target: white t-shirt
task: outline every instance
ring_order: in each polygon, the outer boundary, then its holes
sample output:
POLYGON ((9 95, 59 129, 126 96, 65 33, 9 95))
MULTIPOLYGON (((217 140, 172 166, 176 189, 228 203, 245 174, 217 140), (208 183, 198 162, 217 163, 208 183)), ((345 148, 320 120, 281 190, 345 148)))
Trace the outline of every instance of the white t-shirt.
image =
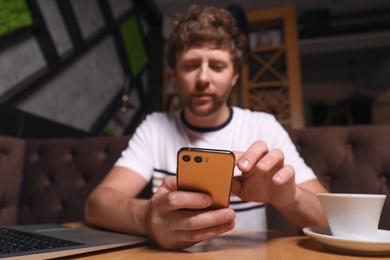
MULTIPOLYGON (((229 119, 223 124, 214 128, 197 128, 185 121, 182 110, 173 115, 156 112, 147 116, 129 141, 129 146, 122 153, 115 165, 128 168, 138 173, 148 181, 153 178, 153 193, 157 190, 166 176, 176 176, 177 152, 181 147, 195 147, 219 149, 224 149, 234 151, 246 151, 252 143, 258 140, 262 140, 267 144, 269 149, 278 148, 284 152, 285 158, 285 163, 293 166, 296 173, 295 179, 297 184, 316 178, 315 174, 304 162, 298 153, 288 134, 272 115, 261 112, 255 112, 235 107, 232 107, 229 119)), ((236 228, 267 229, 264 203, 243 202, 237 196, 231 196, 230 207, 236 211, 236 228)), ((242 174, 236 167, 235 176, 242 174)))

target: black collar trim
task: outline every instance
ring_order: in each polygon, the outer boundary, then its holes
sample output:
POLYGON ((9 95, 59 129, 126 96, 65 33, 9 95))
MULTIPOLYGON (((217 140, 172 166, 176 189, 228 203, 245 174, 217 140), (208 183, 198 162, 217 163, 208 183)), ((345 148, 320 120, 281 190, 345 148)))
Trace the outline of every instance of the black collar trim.
POLYGON ((184 109, 182 110, 180 115, 181 119, 181 120, 185 126, 191 130, 198 132, 210 132, 217 131, 223 128, 228 125, 231 121, 233 117, 233 110, 230 106, 229 109, 229 117, 225 122, 218 126, 214 127, 197 127, 190 124, 185 118, 184 113, 184 109))

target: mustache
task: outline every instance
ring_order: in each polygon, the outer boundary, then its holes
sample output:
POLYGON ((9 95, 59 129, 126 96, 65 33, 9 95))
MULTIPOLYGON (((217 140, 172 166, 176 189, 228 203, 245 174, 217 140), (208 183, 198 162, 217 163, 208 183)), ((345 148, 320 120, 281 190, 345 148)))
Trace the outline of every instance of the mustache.
POLYGON ((195 83, 195 90, 200 90, 198 91, 204 90, 208 88, 210 84, 209 82, 199 82, 199 81, 195 83))
POLYGON ((198 91, 194 90, 196 91, 192 92, 192 95, 214 95, 215 93, 211 91, 198 91))

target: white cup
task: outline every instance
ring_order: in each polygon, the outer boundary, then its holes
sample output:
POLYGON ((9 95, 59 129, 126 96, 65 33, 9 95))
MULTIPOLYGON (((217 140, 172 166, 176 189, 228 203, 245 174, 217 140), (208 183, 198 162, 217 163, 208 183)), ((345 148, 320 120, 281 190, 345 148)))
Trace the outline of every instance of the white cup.
POLYGON ((317 195, 327 218, 330 229, 333 236, 356 239, 363 240, 374 240, 377 233, 380 217, 386 197, 386 195, 374 194, 357 194, 335 193, 318 193, 317 195))

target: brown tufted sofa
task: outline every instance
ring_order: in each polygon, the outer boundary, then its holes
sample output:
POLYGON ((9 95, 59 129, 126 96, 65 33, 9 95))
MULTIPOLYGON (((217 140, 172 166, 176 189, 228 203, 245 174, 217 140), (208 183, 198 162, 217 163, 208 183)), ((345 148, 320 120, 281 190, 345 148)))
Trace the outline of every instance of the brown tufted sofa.
MULTIPOLYGON (((321 127, 315 127, 290 130, 289 133, 299 152, 306 162, 314 171, 319 179, 330 192, 341 193, 362 193, 385 194, 387 195, 380 222, 379 227, 383 229, 390 229, 390 125, 359 125, 357 126, 321 127)), ((288 233, 291 231, 296 232, 291 225, 272 208, 268 206, 268 212, 269 226, 272 228, 281 228, 288 233)))
POLYGON ((120 155, 121 151, 127 146, 128 136, 111 137, 68 138, 46 139, 28 139, 24 140, 12 137, 0 136, 0 225, 42 223, 60 223, 76 221, 82 221, 85 201, 92 190, 102 179, 120 155))
MULTIPOLYGON (((63 138, 39 140, 35 139, 28 139, 24 140, 12 137, 0 136, 0 225, 39 223, 49 222, 60 223, 84 220, 83 214, 84 204, 88 195, 109 170, 127 144, 128 136, 114 137, 93 137, 77 139, 69 139, 63 138)), ((364 126, 332 127, 320 127, 289 130, 291 137, 307 164, 312 167, 319 178, 330 191, 335 192, 362 193, 380 193, 388 195, 380 222, 380 228, 390 229, 390 125, 366 125, 364 126)), ((270 228, 282 228, 287 230, 292 228, 273 208, 268 209, 270 228)), ((147 188, 141 196, 148 196, 150 187, 147 188)))

